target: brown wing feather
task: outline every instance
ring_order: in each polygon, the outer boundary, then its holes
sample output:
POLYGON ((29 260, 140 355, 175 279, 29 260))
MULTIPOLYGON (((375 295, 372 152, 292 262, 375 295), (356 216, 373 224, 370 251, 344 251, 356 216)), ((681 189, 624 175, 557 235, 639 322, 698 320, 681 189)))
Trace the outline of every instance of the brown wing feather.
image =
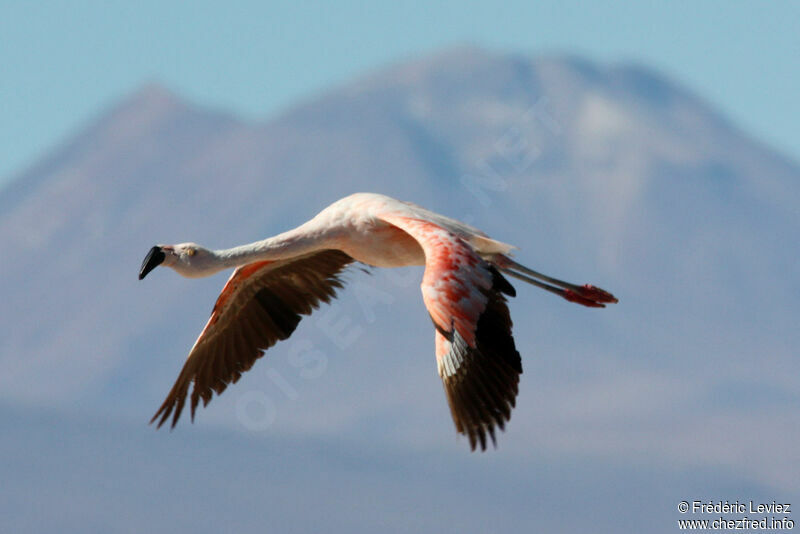
POLYGON ((478 320, 475 333, 476 342, 474 347, 470 347, 455 329, 448 336, 437 330, 437 354, 441 350, 442 358, 448 360, 439 368, 447 399, 457 431, 468 436, 473 451, 479 443, 482 450, 486 450, 487 434, 495 445, 495 426, 502 430, 510 417, 518 391, 519 376, 522 372, 521 361, 512 336, 512 323, 503 293, 511 294, 514 290, 501 275, 491 267, 494 282, 493 287, 486 291, 487 303, 478 320))
POLYGON ((495 427, 502 429, 510 417, 518 390, 519 376, 522 372, 521 360, 512 335, 512 326, 505 295, 515 296, 515 289, 500 273, 459 236, 432 222, 388 213, 380 217, 403 230, 416 239, 425 253, 425 272, 422 284, 423 299, 436 328, 436 351, 438 367, 457 432, 467 436, 473 451, 479 443, 482 450, 486 450, 487 436, 495 443, 495 427))
POLYGON ((172 427, 177 423, 192 385, 190 400, 192 420, 200 398, 206 406, 215 393, 221 394, 230 383, 235 383, 269 347, 291 335, 304 315, 308 315, 323 302, 328 303, 342 285, 339 275, 344 268, 355 260, 340 250, 326 250, 295 259, 249 265, 238 268, 223 289, 209 321, 191 351, 175 383, 164 402, 151 420, 161 426, 172 415, 172 427))

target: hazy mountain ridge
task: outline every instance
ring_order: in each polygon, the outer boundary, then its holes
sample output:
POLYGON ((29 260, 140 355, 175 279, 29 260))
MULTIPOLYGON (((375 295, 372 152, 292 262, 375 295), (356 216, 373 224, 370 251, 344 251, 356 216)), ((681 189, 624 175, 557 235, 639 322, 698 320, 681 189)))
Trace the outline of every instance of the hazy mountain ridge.
MULTIPOLYGON (((799 168, 747 138, 689 92, 640 67, 601 66, 573 58, 502 56, 475 49, 459 49, 432 57, 401 63, 326 93, 267 122, 246 121, 191 105, 152 84, 126 99, 0 193, 0 244, 10 260, 0 263, 6 317, 0 323, 0 396, 5 402, 37 404, 85 413, 125 414, 146 420, 160 403, 208 313, 225 276, 188 281, 160 270, 140 284, 135 275, 143 255, 154 242, 196 241, 216 248, 252 241, 301 223, 334 199, 359 190, 383 192, 465 220, 518 247, 521 262, 565 278, 607 286, 621 297, 621 305, 599 313, 572 307, 523 287, 511 306, 525 369, 518 406, 507 434, 500 437, 503 454, 520 458, 536 450, 607 456, 657 453, 669 465, 720 465, 734 471, 757 447, 756 437, 728 442, 726 458, 715 459, 725 434, 743 423, 764 432, 782 420, 798 421, 786 399, 800 400, 796 377, 798 267, 792 246, 800 229, 794 210, 800 198, 799 168), (698 443, 708 427, 719 433, 698 443)), ((296 336, 330 355, 324 376, 308 381, 286 360, 291 342, 274 348, 242 381, 198 415, 197 426, 215 422, 241 428, 235 416, 238 399, 253 390, 270 396, 280 414, 266 435, 357 435, 435 450, 465 447, 455 441, 433 361, 432 335, 409 335, 431 330, 417 291, 418 271, 353 275, 337 304, 302 322, 296 336), (339 346, 324 329, 331 317, 346 318, 358 337, 339 346), (294 397, 275 384, 267 370, 278 372, 292 386, 294 397), (378 296, 369 309, 358 295, 357 285, 378 296)), ((740 474, 759 483, 796 488, 796 460, 797 425, 780 426, 774 458, 754 459, 740 474)))
MULTIPOLYGON (((674 471, 662 466, 622 462, 600 465, 591 458, 540 456, 508 464, 500 458, 436 451, 415 451, 385 443, 363 446, 349 436, 325 440, 276 437, 267 441, 257 436, 201 428, 191 434, 142 432, 135 422, 109 418, 88 418, 49 411, 10 408, 0 402, 0 428, 14 428, 0 443, 0 470, 9 481, 0 491, 0 521, 4 529, 19 532, 105 533, 121 529, 154 532, 212 532, 232 528, 246 532, 263 531, 265 524, 276 531, 317 532, 433 532, 457 528, 459 532, 476 533, 533 525, 561 532, 619 532, 618 516, 604 513, 608 479, 621 480, 611 493, 635 496, 652 480, 659 480, 646 501, 632 508, 629 521, 651 521, 653 533, 674 531, 672 514, 663 506, 655 506, 710 480, 707 489, 721 495, 735 494, 744 485, 743 478, 713 469, 674 471), (581 513, 564 514, 564 500, 581 513)), ((772 494, 763 487, 747 495, 769 503, 772 494)))

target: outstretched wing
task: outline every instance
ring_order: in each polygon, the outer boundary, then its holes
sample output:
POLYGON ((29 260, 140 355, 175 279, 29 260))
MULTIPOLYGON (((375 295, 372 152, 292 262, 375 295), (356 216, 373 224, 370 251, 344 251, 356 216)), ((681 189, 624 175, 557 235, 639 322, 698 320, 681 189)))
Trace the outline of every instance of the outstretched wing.
POLYGON ((354 259, 340 250, 325 250, 289 260, 256 262, 237 268, 227 282, 216 302, 210 318, 191 350, 177 380, 151 422, 158 420, 158 428, 172 415, 172 427, 178 422, 191 386, 191 419, 201 398, 206 406, 215 392, 220 395, 230 383, 235 383, 269 347, 291 335, 304 315, 308 315, 323 302, 329 302, 342 285, 339 274, 354 259))
POLYGON ((515 296, 514 288, 493 266, 484 260, 459 236, 432 222, 393 214, 381 214, 381 219, 405 231, 419 242, 426 256, 425 271, 421 287, 424 301, 436 328, 436 353, 438 369, 457 431, 468 436, 472 450, 479 444, 485 450, 487 433, 495 445, 495 427, 503 429, 510 416, 518 390, 519 376, 522 372, 520 355, 516 349, 511 330, 512 324, 504 295, 515 296))

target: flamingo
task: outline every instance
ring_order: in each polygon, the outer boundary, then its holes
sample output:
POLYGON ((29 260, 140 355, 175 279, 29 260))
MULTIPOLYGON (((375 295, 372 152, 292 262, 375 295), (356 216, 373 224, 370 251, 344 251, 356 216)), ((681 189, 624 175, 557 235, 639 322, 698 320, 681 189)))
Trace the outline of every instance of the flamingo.
POLYGON ((151 421, 159 428, 172 416, 171 428, 176 425, 189 395, 192 421, 201 398, 204 406, 242 376, 270 346, 291 336, 303 315, 308 315, 323 302, 328 303, 343 285, 341 273, 355 261, 374 267, 425 266, 421 287, 423 300, 434 326, 437 367, 457 432, 467 436, 471 450, 486 450, 487 434, 496 448, 495 426, 503 431, 515 404, 522 364, 515 345, 506 297, 517 295, 505 274, 587 307, 600 307, 618 301, 611 293, 591 285, 575 285, 538 273, 511 260, 512 246, 492 239, 478 229, 407 202, 372 193, 356 193, 333 203, 301 226, 262 241, 223 250, 210 250, 194 243, 152 246, 139 271, 140 280, 161 264, 186 277, 206 277, 227 268, 235 268, 216 301, 211 316, 191 349, 173 387, 151 421))

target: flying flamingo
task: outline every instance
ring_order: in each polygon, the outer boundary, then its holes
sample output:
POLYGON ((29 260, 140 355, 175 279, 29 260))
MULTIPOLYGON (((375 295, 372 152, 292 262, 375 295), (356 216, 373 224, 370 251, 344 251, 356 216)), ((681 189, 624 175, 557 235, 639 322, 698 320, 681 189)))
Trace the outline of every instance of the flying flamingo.
POLYGON ((172 389, 152 419, 159 427, 172 416, 173 428, 181 415, 191 385, 191 419, 201 398, 205 407, 215 392, 220 395, 230 383, 235 383, 270 346, 290 336, 303 316, 309 314, 323 302, 329 302, 342 285, 341 272, 354 261, 377 267, 425 265, 421 287, 423 299, 434 325, 437 365, 457 432, 468 436, 471 449, 486 449, 487 433, 496 446, 495 426, 503 430, 514 406, 522 367, 512 334, 506 296, 515 296, 515 290, 503 274, 509 275, 584 306, 599 307, 618 301, 612 294, 591 285, 579 286, 549 277, 514 262, 509 256, 512 246, 492 239, 479 230, 410 203, 377 194, 357 193, 339 200, 301 226, 262 241, 223 250, 209 250, 193 243, 153 246, 142 263, 139 280, 160 264, 169 267, 186 277, 205 277, 227 268, 236 268, 220 293, 209 320, 196 341, 172 389))

